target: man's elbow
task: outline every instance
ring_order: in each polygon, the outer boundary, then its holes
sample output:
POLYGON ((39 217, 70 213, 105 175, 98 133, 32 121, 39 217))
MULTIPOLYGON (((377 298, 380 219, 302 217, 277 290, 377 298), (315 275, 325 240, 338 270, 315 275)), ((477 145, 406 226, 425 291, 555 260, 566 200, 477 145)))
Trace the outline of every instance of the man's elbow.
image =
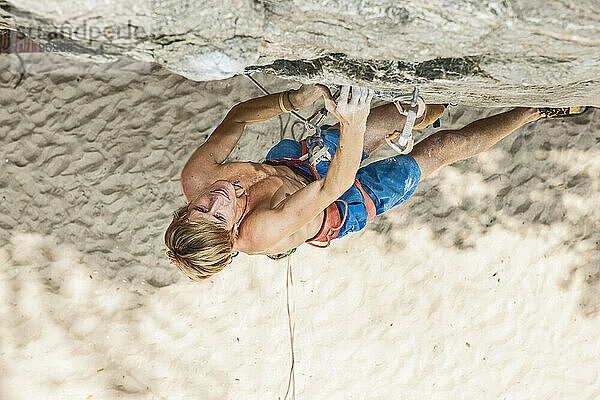
POLYGON ((330 201, 334 201, 338 198, 349 189, 351 188, 354 183, 354 179, 350 180, 348 179, 337 181, 329 182, 325 179, 322 189, 321 189, 325 196, 333 199, 330 201))
POLYGON ((244 112, 239 110, 241 110, 240 104, 237 104, 232 107, 227 114, 226 118, 227 118, 236 123, 245 124, 246 126, 249 122, 244 119, 244 112))

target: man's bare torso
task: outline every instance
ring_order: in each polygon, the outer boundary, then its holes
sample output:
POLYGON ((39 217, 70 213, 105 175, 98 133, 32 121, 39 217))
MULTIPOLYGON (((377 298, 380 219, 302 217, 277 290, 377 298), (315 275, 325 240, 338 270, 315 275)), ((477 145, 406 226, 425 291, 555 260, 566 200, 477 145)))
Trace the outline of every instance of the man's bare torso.
MULTIPOLYGON (((298 246, 316 235, 320 228, 323 220, 323 212, 296 232, 284 238, 268 249, 264 249, 261 243, 257 243, 256 234, 259 230, 272 229, 279 229, 275 226, 270 226, 254 217, 260 209, 274 209, 287 197, 309 184, 305 178, 296 174, 289 168, 283 165, 279 166, 248 162, 231 162, 212 167, 182 181, 183 191, 189 202, 201 192, 203 188, 218 180, 239 181, 241 186, 247 190, 247 210, 239 228, 239 234, 234 246, 236 250, 249 254, 277 254, 298 246)), ((238 199, 243 205, 244 197, 238 199)))

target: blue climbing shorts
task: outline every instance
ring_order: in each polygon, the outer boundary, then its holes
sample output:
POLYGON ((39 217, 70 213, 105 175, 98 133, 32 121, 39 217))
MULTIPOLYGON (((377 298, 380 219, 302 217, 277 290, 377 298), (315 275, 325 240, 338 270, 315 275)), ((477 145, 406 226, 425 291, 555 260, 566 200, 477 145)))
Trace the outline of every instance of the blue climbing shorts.
MULTIPOLYGON (((362 187, 372 200, 376 210, 376 215, 380 215, 386 211, 403 203, 413 194, 419 182, 421 175, 420 169, 414 158, 408 155, 399 155, 375 162, 359 169, 356 176, 362 187)), ((346 218, 336 238, 342 237, 349 233, 362 230, 367 224, 368 213, 364 198, 359 188, 355 184, 338 199, 347 202, 348 208, 346 218)), ((302 144, 296 140, 284 139, 269 150, 265 160, 298 159, 302 156, 302 144)), ((325 145, 329 146, 329 151, 332 156, 337 148, 339 141, 340 131, 336 129, 329 129, 330 125, 323 125, 321 135, 325 145)), ((321 178, 326 176, 330 161, 321 161, 315 167, 321 178)), ((312 177, 312 173, 308 167, 301 165, 296 165, 296 167, 306 172, 308 177, 312 177)), ((341 201, 335 201, 343 217, 346 208, 341 201)), ((363 152, 362 161, 369 156, 363 152)))

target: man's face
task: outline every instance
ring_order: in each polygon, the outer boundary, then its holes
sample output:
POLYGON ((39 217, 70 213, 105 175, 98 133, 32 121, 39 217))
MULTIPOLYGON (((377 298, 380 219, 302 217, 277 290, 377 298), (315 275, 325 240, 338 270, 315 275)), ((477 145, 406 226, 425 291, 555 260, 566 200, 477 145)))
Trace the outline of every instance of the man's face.
POLYGON ((208 187, 189 203, 189 221, 196 221, 199 219, 205 219, 213 222, 227 230, 231 230, 235 224, 237 201, 235 188, 230 182, 221 180, 214 183, 208 187))

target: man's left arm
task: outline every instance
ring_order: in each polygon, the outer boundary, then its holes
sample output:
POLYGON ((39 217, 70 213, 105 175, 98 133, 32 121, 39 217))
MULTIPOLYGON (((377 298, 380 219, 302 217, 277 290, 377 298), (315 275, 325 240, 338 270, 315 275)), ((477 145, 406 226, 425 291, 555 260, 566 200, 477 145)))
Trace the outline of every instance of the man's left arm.
MULTIPOLYGON (((279 102, 280 93, 276 93, 248 100, 239 104, 234 107, 235 111, 235 117, 237 121, 250 125, 270 119, 285 112, 281 108, 279 102)), ((322 85, 303 85, 298 89, 293 89, 283 93, 282 100, 284 107, 288 111, 305 108, 311 105, 328 89, 322 85)))
MULTIPOLYGON (((264 121, 283 113, 279 103, 280 92, 245 101, 234 106, 204 144, 195 151, 187 162, 182 175, 193 171, 208 164, 220 164, 225 161, 237 144, 244 130, 245 126, 264 121)), ((310 106, 328 89, 320 85, 302 85, 299 89, 290 91, 289 98, 285 93, 282 97, 284 107, 288 110, 292 109, 291 103, 298 109, 310 106)))

